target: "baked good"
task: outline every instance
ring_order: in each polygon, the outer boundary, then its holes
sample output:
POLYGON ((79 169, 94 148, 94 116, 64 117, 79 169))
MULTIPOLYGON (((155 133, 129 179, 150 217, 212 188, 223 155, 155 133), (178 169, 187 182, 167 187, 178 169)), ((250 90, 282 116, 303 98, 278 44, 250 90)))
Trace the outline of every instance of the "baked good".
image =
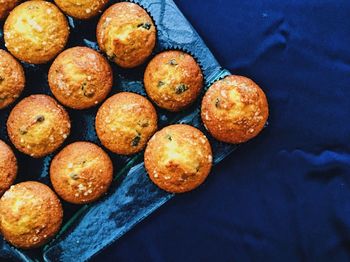
POLYGON ((113 81, 113 77, 112 70, 107 60, 97 52, 87 47, 75 47, 63 51, 54 61, 49 71, 48 79, 51 90, 53 94, 63 105, 76 109, 86 109, 94 106, 98 104, 106 98, 112 87, 113 81))
POLYGON ((67 42, 69 34, 69 29, 66 17, 62 13, 54 4, 46 1, 39 1, 27 1, 15 7, 6 20, 4 27, 4 33, 5 45, 10 52, 17 58, 23 61, 34 64, 40 64, 45 63, 53 59, 65 46, 67 42))
POLYGON ((0 200, 0 230, 5 239, 13 245, 23 249, 27 249, 36 248, 45 244, 57 233, 60 228, 63 216, 63 210, 59 200, 53 191, 47 186, 41 183, 32 181, 28 181, 14 185, 7 191, 5 193, 0 200))
POLYGON ((203 75, 199 66, 192 56, 181 51, 176 51, 172 50, 163 52, 154 57, 148 65, 145 72, 144 79, 145 88, 148 95, 159 107, 172 111, 179 111, 187 107, 194 102, 200 93, 203 85, 203 75))
POLYGON ((99 14, 108 2, 108 0, 58 0, 54 0, 54 1, 61 10, 68 15, 78 19, 88 19, 93 17, 99 14))
POLYGON ((267 99, 264 93, 259 86, 250 79, 242 76, 231 75, 214 83, 207 91, 202 101, 201 116, 205 126, 214 138, 221 141, 235 144, 245 142, 255 137, 263 128, 267 120, 269 112, 267 99))
POLYGON ((17 173, 17 161, 15 156, 11 148, 4 142, 0 140, 0 198, 6 190, 12 185, 16 177, 17 173))
POLYGON ((168 126, 157 132, 149 141, 146 148, 144 158, 145 167, 150 178, 157 186, 166 191, 174 193, 181 193, 193 190, 203 183, 211 170, 213 157, 210 144, 205 135, 197 129, 191 126, 183 124, 177 124, 168 126))
POLYGON ((113 165, 111 160, 107 154, 99 147, 93 143, 85 142, 76 142, 69 145, 56 155, 51 164, 50 171, 50 176, 53 187, 57 194, 66 201, 75 204, 81 204, 95 201, 103 195, 108 190, 113 178, 113 165))
POLYGON ((7 16, 10 12, 19 2, 19 0, 0 0, 0 20, 2 20, 7 17, 7 16))
POLYGON ((121 92, 107 99, 97 112, 95 124, 98 137, 104 146, 113 152, 118 154, 127 155, 133 154, 142 151, 150 137, 152 136, 157 129, 157 114, 155 109, 151 103, 147 99, 140 95, 128 92, 121 92))
POLYGON ((156 28, 151 18, 146 11, 137 4, 126 2, 121 2, 113 5, 106 10, 99 21, 97 28, 97 39, 100 49, 107 54, 110 59, 120 66, 126 68, 132 68, 142 64, 151 54, 155 46, 156 40, 156 28))
POLYGON ((20 63, 12 56, 7 52, 1 49, 0 50, 0 110, 6 107, 15 101, 19 97, 23 90, 25 85, 25 75, 22 67, 20 63))
POLYGON ((7 129, 10 139, 17 149, 23 153, 31 156, 35 158, 39 158, 48 155, 57 149, 64 141, 68 136, 70 132, 70 121, 68 113, 52 98, 46 95, 32 95, 22 100, 15 106, 11 112, 7 122, 7 129))

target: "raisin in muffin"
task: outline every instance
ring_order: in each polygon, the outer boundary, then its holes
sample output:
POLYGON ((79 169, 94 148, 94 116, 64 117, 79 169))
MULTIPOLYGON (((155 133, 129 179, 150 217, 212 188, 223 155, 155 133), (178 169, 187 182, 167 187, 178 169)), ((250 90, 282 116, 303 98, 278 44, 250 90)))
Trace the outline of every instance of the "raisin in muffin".
POLYGON ((166 191, 174 193, 181 193, 193 190, 203 183, 207 177, 212 167, 212 153, 210 144, 205 135, 201 131, 191 126, 182 124, 178 124, 165 127, 156 133, 150 140, 147 145, 144 158, 145 167, 151 180, 159 187, 166 191))
POLYGON ((151 103, 147 99, 140 95, 127 92, 123 92, 117 94, 106 100, 106 102, 99 108, 96 118, 96 128, 97 134, 103 145, 114 153, 125 155, 130 155, 142 151, 150 137, 153 135, 157 128, 157 114, 155 109, 151 103))
POLYGON ((5 51, 0 49, 0 109, 4 108, 11 104, 19 97, 23 90, 25 85, 25 75, 23 69, 21 65, 15 58, 5 51))
POLYGON ((66 17, 63 14, 54 4, 46 1, 26 1, 15 8, 10 14, 6 20, 4 27, 4 33, 5 45, 10 52, 17 58, 23 61, 34 64, 40 64, 45 63, 53 59, 57 54, 63 50, 67 42, 69 34, 69 29, 66 17))
POLYGON ((31 156, 35 158, 39 158, 48 155, 57 149, 64 141, 70 133, 70 121, 69 116, 65 110, 52 98, 46 95, 33 95, 24 99, 17 104, 11 112, 7 122, 7 129, 10 139, 17 149, 23 153, 31 156))
POLYGON ((38 182, 30 181, 14 185, 7 191, 5 193, 0 200, 0 231, 6 240, 15 246, 24 249, 36 248, 45 244, 57 233, 61 226, 63 215, 63 210, 60 201, 52 190, 47 186, 38 182))
POLYGON ((100 20, 97 27, 97 39, 100 49, 107 54, 110 59, 120 66, 126 68, 132 68, 142 64, 151 54, 155 46, 156 40, 156 28, 151 18, 143 8, 136 4, 127 2, 121 2, 113 5, 105 11, 100 20))
POLYGON ((0 198, 6 190, 12 185, 16 177, 17 173, 17 161, 15 156, 13 152, 9 146, 7 144, 0 140, 0 198))
POLYGON ((179 111, 187 107, 194 102, 200 93, 203 85, 203 76, 200 68, 192 56, 180 51, 167 51, 161 53, 154 57, 147 67, 144 76, 144 82, 146 91, 150 98, 160 107, 172 111, 179 111))
POLYGON ((269 112, 267 99, 264 93, 259 86, 250 79, 242 76, 231 75, 214 83, 207 91, 202 101, 201 116, 205 126, 212 135, 212 136, 221 141, 235 144, 245 142, 257 136, 264 126, 267 120, 269 112))
POLYGON ((102 149, 96 145, 88 142, 76 142, 64 148, 52 161, 50 169, 50 176, 52 184, 57 194, 66 201, 71 203, 78 204, 93 202, 102 196, 107 190, 112 182, 113 174, 113 165, 111 160, 107 154, 102 149))
POLYGON ((20 1, 18 0, 0 0, 0 20, 1 20, 5 19, 10 12, 20 1))
POLYGON ((112 70, 107 60, 97 52, 87 47, 76 47, 65 50, 57 57, 50 68, 48 78, 50 87, 53 94, 63 105, 76 109, 85 109, 95 106, 106 98, 112 87, 113 81, 113 77, 112 70))
POLYGON ((83 0, 85 1, 79 0, 54 0, 54 1, 61 10, 68 15, 78 19, 89 19, 99 14, 103 9, 108 2, 108 0, 83 0))

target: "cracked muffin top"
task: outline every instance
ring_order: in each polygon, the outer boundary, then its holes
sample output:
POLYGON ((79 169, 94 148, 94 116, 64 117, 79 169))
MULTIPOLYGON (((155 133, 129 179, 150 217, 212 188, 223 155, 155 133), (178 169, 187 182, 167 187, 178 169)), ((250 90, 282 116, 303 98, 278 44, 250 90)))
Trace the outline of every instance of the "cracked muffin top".
POLYGON ((137 4, 126 2, 121 2, 113 5, 106 10, 99 21, 97 28, 97 39, 100 49, 107 54, 110 59, 120 66, 126 68, 132 68, 141 65, 151 55, 156 43, 156 28, 151 18, 146 11, 137 4))

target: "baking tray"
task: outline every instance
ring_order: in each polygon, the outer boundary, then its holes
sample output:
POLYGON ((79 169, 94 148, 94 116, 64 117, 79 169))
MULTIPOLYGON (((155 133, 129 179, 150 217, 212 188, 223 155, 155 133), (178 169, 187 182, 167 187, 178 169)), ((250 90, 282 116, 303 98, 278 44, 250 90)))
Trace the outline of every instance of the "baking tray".
MULTIPOLYGON (((87 261, 110 244, 118 239, 165 203, 175 196, 162 190, 150 182, 143 165, 143 153, 128 157, 113 154, 106 150, 112 159, 115 167, 114 181, 106 196, 97 202, 81 206, 73 205, 62 201, 64 209, 64 219, 62 228, 58 235, 44 247, 34 250, 27 251, 16 249, 0 237, 0 260, 17 261, 87 261)), ((151 57, 164 50, 176 49, 185 51, 191 54, 201 66, 205 79, 205 90, 214 82, 230 73, 221 67, 207 47, 191 25, 185 18, 172 0, 135 0, 134 2, 146 9, 153 19, 156 25, 158 33, 157 45, 151 57)), ((10 108, 0 111, 0 138, 12 146, 18 159, 19 167, 18 177, 15 183, 31 180, 36 180, 51 186, 48 173, 50 163, 54 153, 42 159, 33 159, 20 153, 11 145, 6 130, 6 120, 14 104, 10 108)), ((215 165, 232 152, 238 146, 225 144, 214 140, 204 129, 200 119, 200 104, 204 89, 200 98, 188 109, 180 113, 170 113, 157 108, 159 119, 159 128, 174 123, 187 123, 197 127, 206 134, 212 145, 215 165)), ((81 111, 67 109, 72 121, 72 127, 71 134, 62 147, 76 141, 90 141, 102 146, 96 135, 94 127, 94 119, 98 108, 81 111)), ((123 69, 111 63, 114 75, 114 84, 110 96, 121 91, 130 91, 146 96, 143 86, 143 77, 146 64, 134 69, 123 69)), ((75 46, 86 46, 98 50, 95 33, 98 17, 88 21, 80 21, 68 17, 71 32, 67 48, 75 46)), ((18 101, 31 94, 48 94, 52 96, 47 81, 47 74, 51 63, 37 66, 23 63, 27 79, 26 88, 18 101)), ((0 48, 5 49, 2 29, 0 35, 0 48)), ((110 5, 121 1, 110 1, 110 5)))

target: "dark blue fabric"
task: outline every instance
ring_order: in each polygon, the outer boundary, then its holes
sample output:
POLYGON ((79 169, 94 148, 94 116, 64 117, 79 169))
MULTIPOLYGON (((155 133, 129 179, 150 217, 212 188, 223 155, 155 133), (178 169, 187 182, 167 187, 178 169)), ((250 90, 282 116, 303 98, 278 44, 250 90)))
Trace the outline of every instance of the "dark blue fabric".
POLYGON ((266 91, 271 107, 270 125, 259 137, 241 147, 215 168, 204 186, 194 192, 178 196, 97 257, 96 261, 301 261, 350 261, 350 255, 350 35, 350 0, 329 1, 309 0, 257 0, 253 1, 227 0, 206 1, 198 0, 176 0, 177 4, 199 33, 222 65, 234 73, 251 77, 266 91))

